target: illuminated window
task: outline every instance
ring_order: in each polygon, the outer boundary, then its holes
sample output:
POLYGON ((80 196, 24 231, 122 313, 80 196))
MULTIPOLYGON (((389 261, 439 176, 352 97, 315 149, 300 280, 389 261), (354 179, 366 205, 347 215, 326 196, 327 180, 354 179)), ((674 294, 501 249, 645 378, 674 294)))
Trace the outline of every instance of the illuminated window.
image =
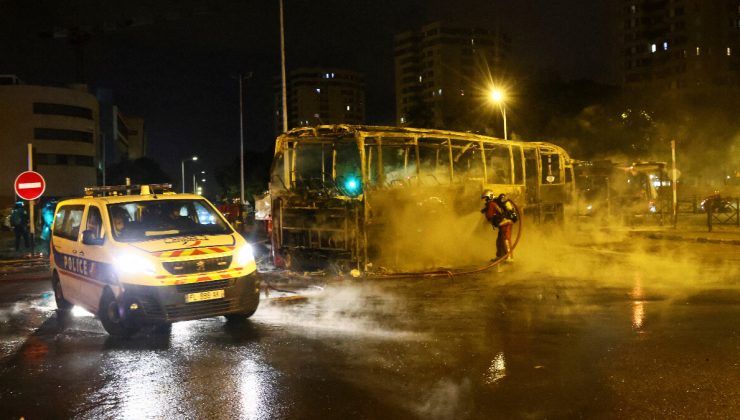
POLYGON ((321 93, 321 89, 320 88, 316 88, 316 93, 319 94, 321 93))
POLYGON ((663 43, 663 48, 664 52, 666 50, 668 50, 668 42, 666 41, 664 42, 663 43))
POLYGON ((728 56, 732 56, 731 55, 732 52, 730 47, 727 47, 726 51, 726 55, 728 56))
POLYGON ((351 110, 351 106, 349 105, 347 105, 346 108, 347 111, 350 111, 351 110))
POLYGON ((630 5, 630 11, 632 14, 636 13, 637 9, 636 5, 630 5))
POLYGON ((698 57, 701 53, 700 47, 697 46, 695 52, 696 50, 696 54, 698 57))
POLYGON ((405 123, 405 117, 401 117, 400 119, 400 123, 403 123, 401 124, 405 123))
POLYGON ((657 47, 656 44, 651 44, 651 52, 654 53, 657 51, 657 47))
POLYGON ((419 75, 419 79, 418 77, 419 83, 422 83, 423 78, 422 75, 419 75))
POLYGON ((438 89, 438 95, 440 95, 441 97, 442 93, 442 89, 440 89, 442 88, 438 89))

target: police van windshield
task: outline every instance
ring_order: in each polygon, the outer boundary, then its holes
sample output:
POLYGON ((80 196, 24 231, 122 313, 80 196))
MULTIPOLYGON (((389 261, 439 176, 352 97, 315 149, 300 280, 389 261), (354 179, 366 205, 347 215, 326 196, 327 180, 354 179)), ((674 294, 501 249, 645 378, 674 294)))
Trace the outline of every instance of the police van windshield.
POLYGON ((108 206, 113 237, 118 241, 132 242, 178 236, 232 234, 231 228, 215 210, 203 200, 184 200, 155 200, 110 204, 108 206))

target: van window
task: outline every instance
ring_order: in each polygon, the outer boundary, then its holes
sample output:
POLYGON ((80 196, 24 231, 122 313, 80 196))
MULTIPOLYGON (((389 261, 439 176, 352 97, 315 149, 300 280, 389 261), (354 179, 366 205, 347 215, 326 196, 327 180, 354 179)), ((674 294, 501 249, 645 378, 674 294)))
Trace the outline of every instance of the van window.
POLYGON ((87 217, 85 231, 92 231, 93 237, 97 239, 101 238, 102 234, 102 217, 98 208, 94 206, 90 206, 88 210, 88 215, 87 217))
POLYGON ((108 211, 111 217, 112 235, 117 241, 132 242, 178 236, 195 235, 221 235, 233 233, 225 220, 210 206, 204 200, 174 199, 172 200, 151 200, 113 204, 108 204, 108 211))
POLYGON ((81 222, 84 209, 84 205, 70 205, 68 206, 64 206, 59 209, 55 217, 53 233, 55 236, 75 241, 78 239, 81 222))

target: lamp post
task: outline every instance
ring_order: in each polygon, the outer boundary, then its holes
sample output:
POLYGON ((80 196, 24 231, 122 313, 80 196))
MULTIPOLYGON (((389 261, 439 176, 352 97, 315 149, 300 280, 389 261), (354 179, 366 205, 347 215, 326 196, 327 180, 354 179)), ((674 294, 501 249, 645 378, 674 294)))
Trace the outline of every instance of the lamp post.
POLYGON ((197 156, 193 156, 190 158, 181 160, 181 173, 182 179, 181 177, 182 183, 181 182, 182 187, 182 193, 185 193, 185 161, 189 161, 190 160, 195 161, 199 160, 197 156))
POLYGON ((503 119, 504 139, 508 140, 507 129, 506 110, 504 102, 506 98, 505 96, 505 92, 500 89, 496 88, 492 88, 490 92, 490 101, 498 105, 500 110, 502 114, 503 119))

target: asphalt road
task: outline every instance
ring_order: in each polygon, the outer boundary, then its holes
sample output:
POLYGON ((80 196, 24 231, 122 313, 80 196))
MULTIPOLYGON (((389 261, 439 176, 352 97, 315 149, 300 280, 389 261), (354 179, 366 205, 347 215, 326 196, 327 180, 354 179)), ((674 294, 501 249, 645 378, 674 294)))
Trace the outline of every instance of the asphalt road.
POLYGON ((146 331, 126 341, 109 338, 93 316, 79 312, 65 319, 58 318, 48 283, 36 280, 0 281, 0 418, 270 418, 342 419, 641 418, 737 418, 740 408, 740 257, 737 246, 649 241, 637 243, 611 238, 565 245, 560 241, 531 241, 518 249, 515 264, 506 265, 503 272, 488 271, 469 276, 417 279, 361 279, 315 278, 293 287, 308 299, 286 302, 266 297, 250 322, 230 325, 221 317, 175 324, 169 336, 146 331))

